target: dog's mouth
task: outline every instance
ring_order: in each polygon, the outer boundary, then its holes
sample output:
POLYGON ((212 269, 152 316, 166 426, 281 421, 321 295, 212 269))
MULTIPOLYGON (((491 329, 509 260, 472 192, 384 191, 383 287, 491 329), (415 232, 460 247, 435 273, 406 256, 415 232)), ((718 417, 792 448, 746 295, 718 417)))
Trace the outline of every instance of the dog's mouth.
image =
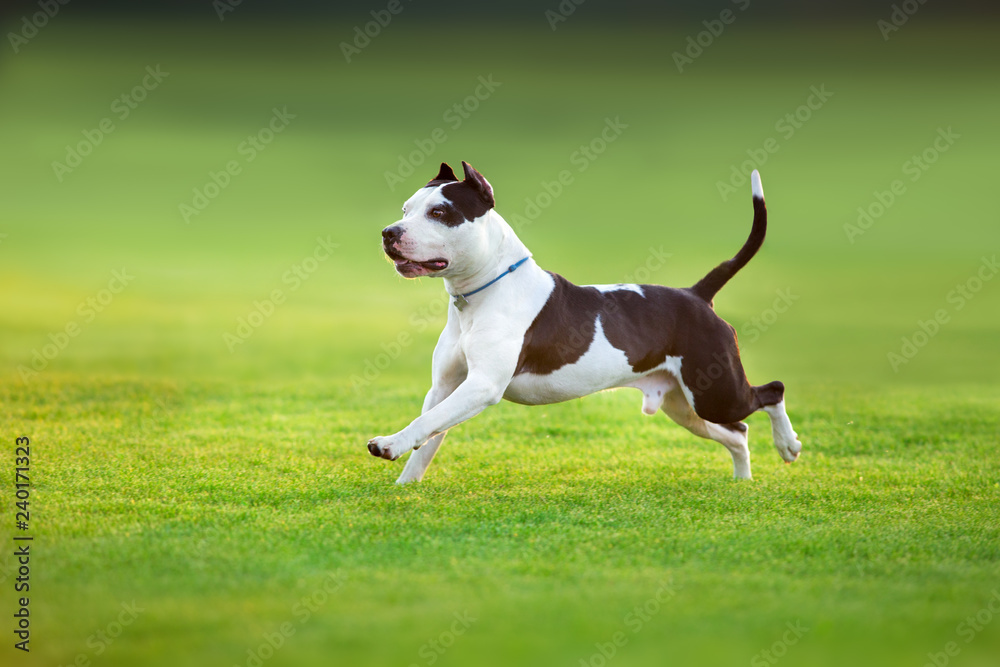
POLYGON ((433 274, 446 269, 449 264, 447 260, 440 258, 423 261, 417 261, 405 257, 392 247, 385 247, 384 252, 394 263, 397 272, 405 277, 409 278, 433 274))

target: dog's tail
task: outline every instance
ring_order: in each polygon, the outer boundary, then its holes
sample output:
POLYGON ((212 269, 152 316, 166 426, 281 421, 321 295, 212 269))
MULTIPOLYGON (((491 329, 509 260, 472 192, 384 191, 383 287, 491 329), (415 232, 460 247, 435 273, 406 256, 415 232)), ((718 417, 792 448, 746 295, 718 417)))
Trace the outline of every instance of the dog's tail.
POLYGON ((754 215, 751 232, 746 242, 734 257, 721 263, 691 288, 694 293, 708 303, 712 303, 713 298, 729 280, 753 258, 764 242, 766 231, 766 211, 761 181, 758 171, 754 170, 751 175, 754 215))

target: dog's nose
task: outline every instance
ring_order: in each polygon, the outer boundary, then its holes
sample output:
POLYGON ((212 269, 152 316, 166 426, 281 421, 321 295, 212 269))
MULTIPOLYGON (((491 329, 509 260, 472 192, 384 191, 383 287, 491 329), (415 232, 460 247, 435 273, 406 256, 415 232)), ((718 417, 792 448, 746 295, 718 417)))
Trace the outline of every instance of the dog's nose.
POLYGON ((386 246, 390 246, 399 241, 402 235, 402 232, 399 227, 391 226, 382 230, 382 235, 383 241, 386 246))

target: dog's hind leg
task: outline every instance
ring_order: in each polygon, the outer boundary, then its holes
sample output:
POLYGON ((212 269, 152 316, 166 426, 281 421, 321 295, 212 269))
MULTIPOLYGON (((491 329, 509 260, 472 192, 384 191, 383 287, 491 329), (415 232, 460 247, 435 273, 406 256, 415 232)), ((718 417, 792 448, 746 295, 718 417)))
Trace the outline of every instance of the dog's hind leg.
MULTIPOLYGON (((424 476, 427 469, 448 433, 448 431, 430 437, 423 445, 414 449, 395 484, 405 484, 409 482, 419 482, 424 476)), ((452 370, 451 377, 441 378, 436 384, 432 385, 424 400, 424 406, 419 414, 423 414, 448 397, 461 382, 460 376, 453 374, 457 371, 452 370)))
MULTIPOLYGON (((457 335, 450 319, 439 339, 434 351, 432 363, 432 385, 425 397, 421 412, 424 414, 448 398, 465 379, 468 370, 464 360, 456 354, 456 345, 457 335)), ((415 447, 396 483, 404 484, 421 480, 445 438, 447 431, 434 435, 415 447)))
POLYGON ((447 433, 441 433, 430 438, 423 446, 413 451, 396 483, 401 485, 408 483, 421 481, 423 476, 441 445, 447 433))
POLYGON ((779 382, 769 382, 771 383, 752 388, 758 403, 771 420, 771 433, 774 437, 774 446, 785 463, 790 463, 799 457, 799 453, 802 449, 802 444, 799 440, 799 436, 792 427, 792 423, 785 411, 785 385, 779 382))
POLYGON ((762 406, 762 410, 768 414, 771 424, 774 443, 777 450, 782 459, 788 463, 794 462, 801 451, 802 446, 786 412, 784 398, 784 385, 780 382, 772 382, 768 384, 753 388, 758 400, 762 406))
POLYGON ((724 425, 708 422, 697 415, 679 386, 666 394, 661 409, 674 421, 700 437, 717 441, 728 449, 733 459, 734 477, 738 479, 748 479, 752 478, 748 445, 748 426, 741 422, 724 425))
MULTIPOLYGON (((420 481, 428 468, 441 445, 447 432, 434 435, 421 446, 413 451, 406 463, 403 471, 396 481, 397 485, 420 481)), ((422 413, 425 413, 449 396, 455 387, 440 388, 432 387, 425 398, 422 413)))

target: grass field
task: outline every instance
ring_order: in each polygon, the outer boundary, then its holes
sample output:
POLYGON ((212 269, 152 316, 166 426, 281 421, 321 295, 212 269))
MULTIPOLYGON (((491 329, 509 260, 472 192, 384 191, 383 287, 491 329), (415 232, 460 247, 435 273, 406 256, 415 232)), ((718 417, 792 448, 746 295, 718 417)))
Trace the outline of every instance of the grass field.
POLYGON ((54 22, 18 54, 0 59, 0 183, 0 430, 5 480, 13 477, 15 436, 31 437, 31 656, 9 646, 16 604, 13 488, 2 494, 2 665, 543 665, 748 664, 995 665, 999 646, 1000 580, 1000 286, 991 263, 1000 244, 1000 204, 995 196, 999 49, 993 25, 908 25, 886 43, 873 25, 811 29, 735 24, 681 74, 670 57, 697 27, 525 26, 450 32, 447 57, 428 47, 425 26, 395 24, 347 65, 337 47, 354 26, 221 24, 149 26, 54 22), (501 215, 526 219, 521 235, 541 265, 578 282, 692 283, 741 244, 751 224, 749 185, 724 198, 718 187, 772 139, 778 147, 759 163, 771 218, 763 252, 717 297, 716 308, 740 331, 745 365, 755 384, 781 378, 804 453, 791 467, 780 462, 762 414, 750 418, 754 482, 734 483, 728 453, 661 418, 643 418, 637 392, 612 392, 553 407, 497 406, 452 432, 423 484, 395 487, 402 464, 375 460, 364 449, 368 437, 395 432, 417 413, 428 384, 431 348, 444 320, 440 282, 403 282, 380 255, 378 232, 443 161, 469 160, 493 182, 501 215), (124 119, 111 106, 158 65, 168 73, 124 119), (106 117, 115 125, 68 174, 52 169, 106 117), (392 189, 385 176, 440 127, 446 136, 392 189), (611 118, 628 126, 581 170, 580 151, 611 118), (231 161, 240 169, 187 223, 182 212, 231 161), (274 108, 293 119, 250 159, 241 145, 274 118, 274 108), (457 122, 447 113, 492 76, 499 85, 457 122), (859 236, 844 230, 891 193, 893 199, 859 236), (833 94, 793 125, 783 118, 808 103, 813 87, 833 94), (538 196, 565 169, 574 179, 551 202, 538 196), (266 313, 243 339, 238 322, 266 313))

